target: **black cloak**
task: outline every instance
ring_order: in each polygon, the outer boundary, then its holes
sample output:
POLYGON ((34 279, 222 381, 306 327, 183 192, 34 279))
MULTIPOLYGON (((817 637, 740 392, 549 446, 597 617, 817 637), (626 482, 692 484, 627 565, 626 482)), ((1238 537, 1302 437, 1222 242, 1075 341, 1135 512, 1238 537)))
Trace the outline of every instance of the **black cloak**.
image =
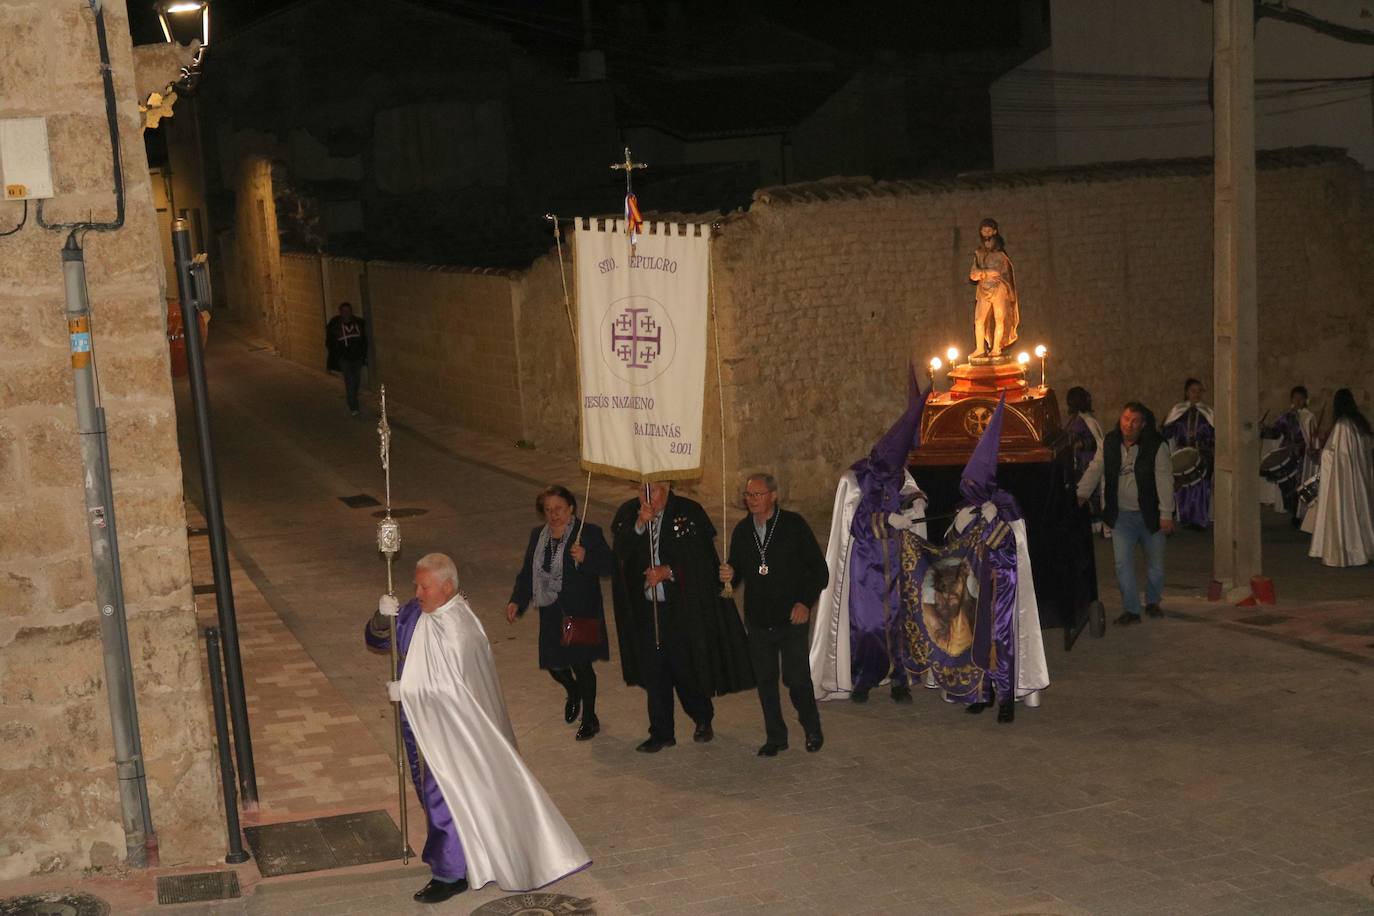
MULTIPOLYGON (((694 687, 711 697, 754 688, 755 683, 744 629, 734 599, 720 597, 719 556, 714 545, 715 529, 700 504, 671 491, 663 512, 659 548, 660 562, 673 568, 673 579, 663 583, 666 600, 659 605, 659 643, 683 662, 694 687)), ((649 534, 635 532, 639 503, 636 498, 621 505, 611 525, 616 566, 612 576, 614 613, 623 675, 628 686, 644 686, 642 671, 647 661, 639 655, 654 645, 652 611, 643 599, 631 600, 644 594, 644 571, 652 564, 649 534)))

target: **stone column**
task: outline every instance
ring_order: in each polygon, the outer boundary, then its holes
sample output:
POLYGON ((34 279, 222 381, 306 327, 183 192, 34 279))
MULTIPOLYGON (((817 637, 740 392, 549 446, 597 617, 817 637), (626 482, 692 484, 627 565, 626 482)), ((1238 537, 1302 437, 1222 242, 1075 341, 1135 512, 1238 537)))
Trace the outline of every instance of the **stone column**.
POLYGON ((1216 453, 1214 501, 1214 577, 1228 589, 1248 591, 1250 578, 1261 573, 1260 510, 1258 496, 1258 440, 1257 319, 1255 213, 1254 44, 1253 0, 1214 0, 1214 390, 1216 398, 1216 453))

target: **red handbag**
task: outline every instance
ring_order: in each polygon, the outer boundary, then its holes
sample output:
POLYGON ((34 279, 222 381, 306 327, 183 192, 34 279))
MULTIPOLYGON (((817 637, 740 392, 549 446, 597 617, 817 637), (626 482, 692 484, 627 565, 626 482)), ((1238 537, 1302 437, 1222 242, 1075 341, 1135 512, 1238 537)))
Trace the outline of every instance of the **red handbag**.
POLYGON ((585 646, 590 647, 599 646, 602 640, 601 621, 595 618, 576 617, 566 615, 562 616, 560 645, 565 646, 585 646))

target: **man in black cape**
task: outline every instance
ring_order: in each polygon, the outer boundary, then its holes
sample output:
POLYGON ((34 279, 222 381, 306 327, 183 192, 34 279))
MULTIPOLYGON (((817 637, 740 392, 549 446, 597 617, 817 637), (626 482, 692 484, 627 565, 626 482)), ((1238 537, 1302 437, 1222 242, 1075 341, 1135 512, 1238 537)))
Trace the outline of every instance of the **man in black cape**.
POLYGON ((635 749, 648 754, 675 745, 673 691, 695 724, 694 741, 704 742, 712 740, 713 697, 754 687, 746 635, 733 599, 720 598, 719 557, 714 544, 715 530, 701 505, 672 491, 669 482, 649 483, 640 497, 622 504, 611 525, 616 566, 612 579, 615 614, 622 671, 627 685, 643 687, 647 693, 649 737, 635 749))

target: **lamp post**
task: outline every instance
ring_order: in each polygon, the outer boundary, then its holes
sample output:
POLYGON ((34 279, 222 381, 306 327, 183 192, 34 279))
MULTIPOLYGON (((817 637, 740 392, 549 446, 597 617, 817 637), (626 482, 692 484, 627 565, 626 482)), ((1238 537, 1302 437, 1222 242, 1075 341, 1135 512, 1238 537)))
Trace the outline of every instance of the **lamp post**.
POLYGON ((155 6, 166 42, 187 45, 194 41, 199 41, 200 45, 189 67, 183 68, 178 84, 188 89, 192 88, 200 73, 210 41, 210 0, 157 0, 155 6))
POLYGON ((1047 373, 1046 369, 1048 350, 1045 345, 1041 344, 1034 349, 1035 356, 1039 358, 1041 362, 1042 372, 1042 389, 1047 387, 1047 373))

